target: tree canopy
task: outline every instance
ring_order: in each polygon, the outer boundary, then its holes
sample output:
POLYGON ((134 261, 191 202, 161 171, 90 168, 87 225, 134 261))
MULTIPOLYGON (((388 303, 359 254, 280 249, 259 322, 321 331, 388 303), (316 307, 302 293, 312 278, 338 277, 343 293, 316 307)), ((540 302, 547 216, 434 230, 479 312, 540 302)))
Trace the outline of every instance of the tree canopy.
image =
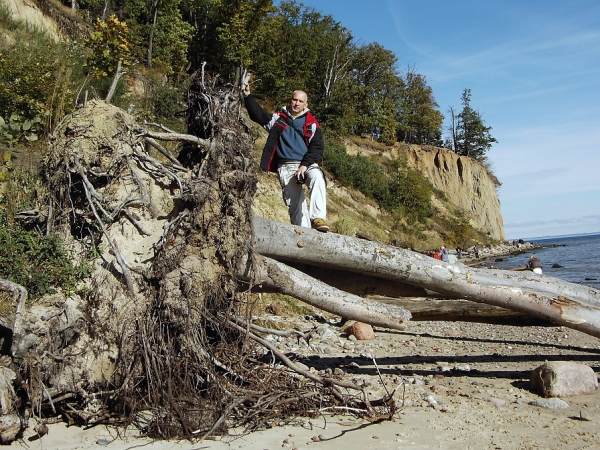
MULTIPOLYGON (((410 65, 403 72, 399 69, 397 56, 377 42, 363 43, 356 40, 351 31, 333 18, 295 1, 283 1, 276 7, 271 0, 123 0, 119 2, 88 0, 75 3, 63 0, 66 6, 80 8, 81 14, 95 24, 96 36, 81 42, 86 60, 81 66, 87 70, 89 75, 111 77, 115 70, 110 64, 118 59, 134 74, 141 67, 152 69, 156 82, 153 90, 159 91, 165 82, 177 82, 202 67, 207 72, 232 80, 241 66, 254 73, 252 91, 267 108, 280 106, 287 102, 291 92, 301 88, 308 93, 310 107, 326 130, 334 135, 352 134, 372 138, 389 145, 399 142, 418 144, 441 145, 444 119, 427 78, 410 65), (99 33, 115 30, 119 27, 118 33, 103 37, 99 33)), ((461 155, 479 158, 496 142, 478 112, 470 106, 471 91, 463 91, 463 110, 457 115, 451 108, 449 147, 461 155)), ((0 113, 5 119, 14 112, 4 109, 0 113)), ((1 97, 0 104, 15 104, 1 97)), ((176 108, 162 106, 162 110, 172 111, 176 108)))

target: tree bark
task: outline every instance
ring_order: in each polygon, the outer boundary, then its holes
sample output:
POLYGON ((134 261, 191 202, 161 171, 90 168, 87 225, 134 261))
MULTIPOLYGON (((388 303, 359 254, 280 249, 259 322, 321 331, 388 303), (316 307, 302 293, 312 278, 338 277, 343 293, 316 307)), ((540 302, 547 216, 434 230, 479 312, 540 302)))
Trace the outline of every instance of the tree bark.
POLYGON ((600 338, 600 291, 588 287, 566 282, 555 278, 531 273, 472 268, 459 263, 450 264, 407 250, 332 233, 322 233, 301 227, 273 222, 256 216, 253 222, 256 252, 278 260, 313 264, 321 267, 341 269, 363 274, 374 274, 382 278, 392 279, 459 298, 493 305, 517 311, 581 331, 600 338))
POLYGON ((404 330, 408 321, 411 317, 409 312, 398 306, 385 304, 369 300, 341 291, 271 258, 254 255, 250 265, 247 260, 241 270, 241 276, 255 284, 263 284, 284 294, 290 295, 318 308, 345 318, 368 323, 372 325, 399 330, 404 330))

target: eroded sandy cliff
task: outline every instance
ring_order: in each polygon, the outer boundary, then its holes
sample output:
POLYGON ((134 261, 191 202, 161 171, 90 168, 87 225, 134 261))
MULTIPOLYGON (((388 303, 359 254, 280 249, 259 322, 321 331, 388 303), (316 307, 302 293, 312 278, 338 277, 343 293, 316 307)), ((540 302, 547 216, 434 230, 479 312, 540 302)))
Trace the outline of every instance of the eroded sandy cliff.
POLYGON ((443 190, 450 202, 469 213, 472 225, 495 239, 505 240, 503 221, 501 214, 500 204, 496 190, 497 181, 486 169, 483 165, 472 159, 460 156, 448 150, 435 147, 428 148, 410 145, 406 150, 408 163, 426 176, 436 189, 443 190))

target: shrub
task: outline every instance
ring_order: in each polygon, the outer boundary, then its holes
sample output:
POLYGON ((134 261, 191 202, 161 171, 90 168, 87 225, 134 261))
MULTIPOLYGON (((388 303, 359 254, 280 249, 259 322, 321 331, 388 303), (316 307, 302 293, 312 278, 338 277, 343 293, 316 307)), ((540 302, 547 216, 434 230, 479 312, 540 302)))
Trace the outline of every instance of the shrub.
POLYGON ((60 286, 64 291, 69 292, 75 290, 77 283, 90 274, 90 267, 85 264, 74 266, 71 261, 71 257, 63 247, 59 238, 51 235, 45 236, 36 230, 26 230, 18 226, 8 227, 5 213, 0 211, 0 277, 8 279, 25 287, 28 291, 30 297, 34 299, 49 293, 55 292, 55 288, 60 286))
POLYGON ((324 168, 332 173, 341 184, 358 190, 367 196, 376 200, 381 207, 391 212, 407 216, 409 220, 423 221, 434 213, 431 203, 432 188, 429 182, 419 173, 410 168, 405 161, 397 160, 386 167, 362 155, 352 156, 348 155, 345 147, 331 139, 327 139, 325 156, 323 162, 324 168))
POLYGON ((36 229, 27 230, 14 221, 14 216, 16 211, 35 208, 41 197, 40 192, 39 179, 24 172, 16 172, 11 173, 4 187, 5 191, 0 203, 0 278, 4 278, 24 286, 28 291, 30 298, 34 299, 55 291, 58 286, 67 292, 75 291, 78 282, 88 276, 92 268, 88 264, 73 265, 71 255, 65 250, 61 241, 58 237, 50 235, 46 236, 36 229))

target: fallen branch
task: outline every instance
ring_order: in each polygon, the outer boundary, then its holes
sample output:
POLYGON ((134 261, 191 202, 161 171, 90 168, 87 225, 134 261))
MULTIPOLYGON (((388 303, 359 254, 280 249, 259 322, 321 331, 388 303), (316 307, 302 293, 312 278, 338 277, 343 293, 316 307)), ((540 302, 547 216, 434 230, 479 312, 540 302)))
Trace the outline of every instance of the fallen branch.
POLYGON ((255 255, 252 265, 241 270, 241 276, 254 284, 263 284, 326 311, 348 319, 356 320, 377 326, 399 330, 404 330, 411 316, 410 312, 396 306, 383 304, 365 299, 334 288, 280 262, 270 258, 255 255))

